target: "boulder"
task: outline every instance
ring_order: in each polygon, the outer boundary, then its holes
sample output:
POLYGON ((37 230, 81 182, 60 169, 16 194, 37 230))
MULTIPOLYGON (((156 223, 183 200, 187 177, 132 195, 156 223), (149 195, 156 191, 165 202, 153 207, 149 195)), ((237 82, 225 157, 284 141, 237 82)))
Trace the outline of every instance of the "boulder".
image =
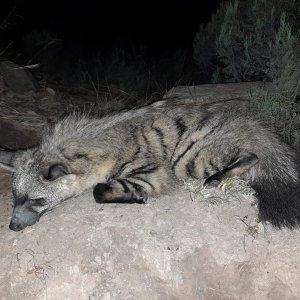
POLYGON ((38 131, 28 127, 26 128, 22 127, 19 123, 7 120, 0 119, 0 146, 10 149, 14 149, 25 148, 37 145, 39 140, 39 136, 38 131))
POLYGON ((30 91, 37 92, 39 89, 39 85, 38 83, 30 72, 26 67, 22 66, 10 61, 0 61, 0 75, 4 83, 12 92, 22 94, 30 91))

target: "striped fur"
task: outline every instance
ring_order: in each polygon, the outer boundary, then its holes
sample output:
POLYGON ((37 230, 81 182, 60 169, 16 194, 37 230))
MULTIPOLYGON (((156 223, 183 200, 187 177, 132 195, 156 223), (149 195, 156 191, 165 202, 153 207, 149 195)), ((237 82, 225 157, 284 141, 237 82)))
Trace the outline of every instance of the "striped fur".
POLYGON ((276 227, 286 226, 292 228, 298 226, 300 221, 300 207, 299 160, 296 152, 280 141, 276 135, 264 127, 256 120, 247 116, 244 101, 231 101, 204 105, 167 100, 138 109, 107 116, 100 119, 75 115, 69 116, 60 121, 44 135, 40 145, 24 152, 17 152, 12 159, 14 170, 13 190, 15 201, 15 206, 10 228, 14 230, 20 230, 35 223, 44 212, 52 209, 64 200, 92 188, 96 202, 107 202, 145 203, 149 197, 168 193, 184 179, 190 178, 205 179, 205 183, 214 185, 226 177, 239 176, 248 181, 256 191, 259 201, 259 216, 262 221, 269 221, 276 227))

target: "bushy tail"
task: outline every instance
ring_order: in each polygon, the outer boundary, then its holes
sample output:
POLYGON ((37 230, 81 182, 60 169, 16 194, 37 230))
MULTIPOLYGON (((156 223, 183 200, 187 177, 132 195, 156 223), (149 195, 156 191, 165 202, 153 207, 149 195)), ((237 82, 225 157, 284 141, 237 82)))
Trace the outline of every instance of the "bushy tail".
POLYGON ((261 221, 269 221, 274 226, 278 228, 285 227, 291 228, 299 227, 300 223, 300 165, 297 153, 295 152, 287 146, 280 144, 278 148, 269 150, 269 155, 264 157, 255 167, 255 173, 251 184, 257 194, 257 198, 259 199, 259 217, 261 221))

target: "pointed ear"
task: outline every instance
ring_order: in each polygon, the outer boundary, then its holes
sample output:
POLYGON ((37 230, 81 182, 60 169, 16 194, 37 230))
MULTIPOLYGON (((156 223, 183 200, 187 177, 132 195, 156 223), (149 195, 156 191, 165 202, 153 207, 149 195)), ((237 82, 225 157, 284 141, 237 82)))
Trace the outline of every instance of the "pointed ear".
POLYGON ((4 169, 8 170, 12 172, 14 171, 14 169, 11 163, 13 157, 16 152, 17 151, 11 151, 0 148, 0 167, 4 169))
POLYGON ((53 181, 61 177, 68 175, 69 173, 66 166, 62 164, 54 164, 47 168, 43 171, 43 175, 44 179, 51 181, 53 181))

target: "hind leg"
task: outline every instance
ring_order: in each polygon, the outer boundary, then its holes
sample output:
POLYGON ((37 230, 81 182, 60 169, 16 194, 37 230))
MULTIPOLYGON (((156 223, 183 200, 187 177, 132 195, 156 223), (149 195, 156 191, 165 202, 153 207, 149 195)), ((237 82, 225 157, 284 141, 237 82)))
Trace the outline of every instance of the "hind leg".
POLYGON ((256 154, 252 153, 243 153, 243 154, 239 156, 235 162, 227 167, 210 176, 205 180, 204 185, 208 187, 213 187, 218 186, 223 179, 236 176, 240 176, 245 172, 255 165, 258 161, 258 158, 256 154))
POLYGON ((207 147, 200 149, 195 148, 195 151, 184 151, 175 161, 172 168, 178 178, 186 178, 191 177, 197 179, 205 179, 205 186, 216 186, 224 179, 228 177, 241 176, 258 162, 258 158, 256 154, 233 146, 229 147, 223 147, 225 151, 216 151, 217 147, 207 147))

